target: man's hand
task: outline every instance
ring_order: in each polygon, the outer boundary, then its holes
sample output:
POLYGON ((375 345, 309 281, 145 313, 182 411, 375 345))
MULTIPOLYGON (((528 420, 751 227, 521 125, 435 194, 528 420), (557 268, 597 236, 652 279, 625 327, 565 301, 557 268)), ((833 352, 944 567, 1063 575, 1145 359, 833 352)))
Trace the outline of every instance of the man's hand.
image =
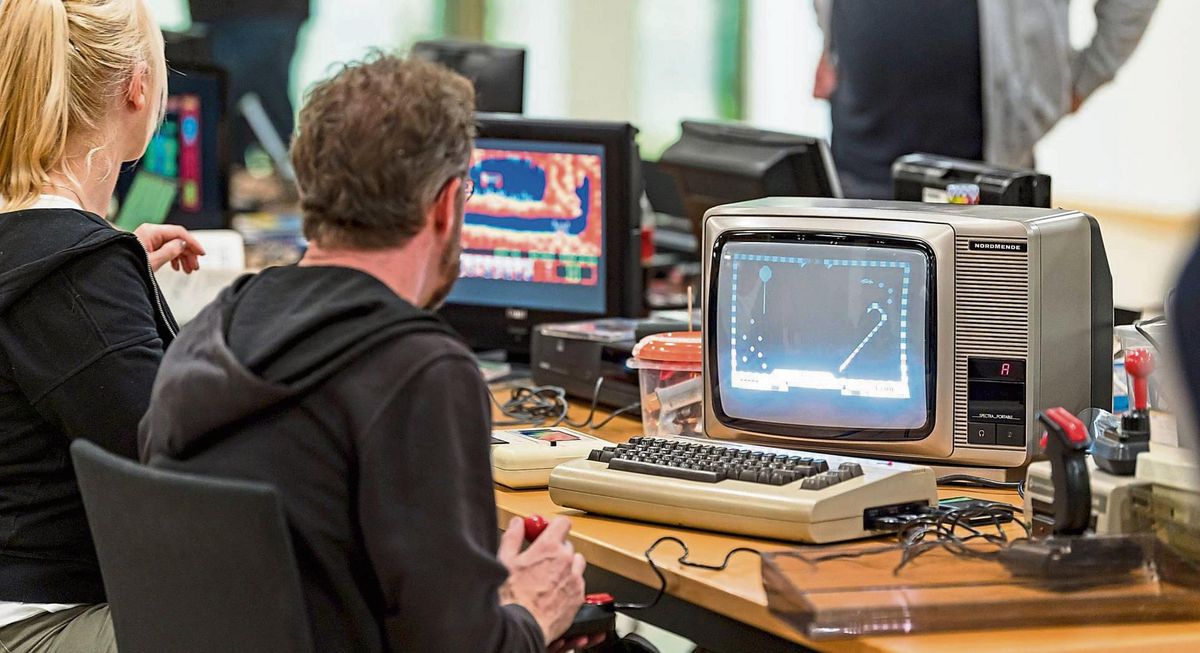
POLYGON ((152 270, 156 271, 169 261, 174 270, 190 273, 199 268, 198 258, 206 253, 197 239, 183 227, 178 225, 160 225, 147 223, 139 226, 133 232, 146 250, 152 270))
POLYGON ((823 52, 818 62, 814 79, 813 93, 813 97, 818 99, 829 100, 837 84, 837 76, 836 69, 832 62, 828 52, 823 52))
POLYGON ((589 644, 586 638, 566 642, 558 640, 570 625, 583 602, 584 596, 583 572, 586 566, 583 556, 574 552, 573 547, 566 538, 571 523, 565 518, 555 518, 540 536, 524 551, 520 551, 524 537, 523 519, 514 517, 501 539, 498 557, 509 571, 508 579, 500 588, 501 604, 519 604, 531 613, 541 628, 546 642, 551 643, 551 650, 563 651, 589 644))

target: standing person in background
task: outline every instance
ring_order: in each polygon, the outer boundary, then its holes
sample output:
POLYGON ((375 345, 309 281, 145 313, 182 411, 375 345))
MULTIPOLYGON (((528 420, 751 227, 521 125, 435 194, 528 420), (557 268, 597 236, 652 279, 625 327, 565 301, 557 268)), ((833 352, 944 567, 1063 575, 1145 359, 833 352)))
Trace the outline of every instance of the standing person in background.
POLYGON ((235 162, 243 163, 247 147, 256 142, 247 122, 237 112, 237 102, 249 92, 259 96, 268 117, 286 144, 294 131, 294 111, 290 96, 291 69, 300 30, 310 16, 310 0, 190 0, 191 19, 206 26, 213 62, 228 72, 230 110, 240 116, 232 122, 231 149, 235 162))
POLYGON ((73 439, 86 438, 115 453, 136 459, 136 427, 148 404, 158 364, 177 327, 156 287, 151 270, 170 262, 176 269, 195 270, 202 248, 181 226, 145 225, 132 234, 118 231, 104 220, 121 164, 141 157, 162 116, 166 77, 163 39, 143 0, 3 0, 0 4, 0 652, 17 653, 52 651, 112 653, 115 646, 100 570, 68 450, 73 439))
POLYGON ((1093 40, 1084 50, 1074 51, 1069 40, 1069 0, 813 0, 825 38, 825 47, 814 81, 814 96, 831 101, 833 154, 847 198, 891 199, 891 164, 899 156, 918 151, 1020 167, 1032 167, 1034 146, 1065 114, 1075 111, 1101 85, 1111 80, 1136 47, 1157 4, 1157 0, 1095 0, 1097 27, 1093 40))

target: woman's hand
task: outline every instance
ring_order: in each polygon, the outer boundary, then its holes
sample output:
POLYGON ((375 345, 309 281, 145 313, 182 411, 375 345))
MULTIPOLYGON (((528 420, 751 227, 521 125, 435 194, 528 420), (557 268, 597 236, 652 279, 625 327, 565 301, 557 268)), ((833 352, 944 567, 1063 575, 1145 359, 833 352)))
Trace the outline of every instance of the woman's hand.
POLYGON ((161 225, 147 223, 139 226, 133 232, 146 250, 152 270, 156 271, 169 261, 173 269, 190 274, 199 268, 198 258, 206 253, 199 241, 182 226, 165 224, 161 225))

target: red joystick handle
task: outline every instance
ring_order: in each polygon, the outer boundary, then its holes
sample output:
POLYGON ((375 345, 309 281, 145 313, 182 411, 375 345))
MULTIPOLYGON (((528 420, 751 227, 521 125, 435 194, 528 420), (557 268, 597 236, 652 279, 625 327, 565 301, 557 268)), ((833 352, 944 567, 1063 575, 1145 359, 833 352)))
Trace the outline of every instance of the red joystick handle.
POLYGON ((546 519, 539 515, 532 515, 524 518, 525 539, 531 543, 535 541, 547 527, 548 523, 546 519))
POLYGON ((1140 411, 1148 410, 1148 378, 1155 368, 1155 360, 1151 351, 1147 348, 1134 348, 1127 351, 1125 355, 1125 369, 1133 378, 1133 385, 1134 409, 1140 411))

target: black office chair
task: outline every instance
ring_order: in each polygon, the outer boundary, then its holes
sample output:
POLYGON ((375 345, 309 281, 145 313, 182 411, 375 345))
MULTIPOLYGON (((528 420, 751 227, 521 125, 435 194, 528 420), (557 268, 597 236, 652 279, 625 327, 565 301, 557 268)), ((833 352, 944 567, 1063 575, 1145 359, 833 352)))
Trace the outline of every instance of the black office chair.
POLYGON ((71 454, 99 559, 120 653, 198 652, 203 651, 312 653, 314 649, 296 561, 280 498, 272 487, 264 484, 209 478, 148 468, 109 453, 94 444, 82 440, 72 443, 71 454))

